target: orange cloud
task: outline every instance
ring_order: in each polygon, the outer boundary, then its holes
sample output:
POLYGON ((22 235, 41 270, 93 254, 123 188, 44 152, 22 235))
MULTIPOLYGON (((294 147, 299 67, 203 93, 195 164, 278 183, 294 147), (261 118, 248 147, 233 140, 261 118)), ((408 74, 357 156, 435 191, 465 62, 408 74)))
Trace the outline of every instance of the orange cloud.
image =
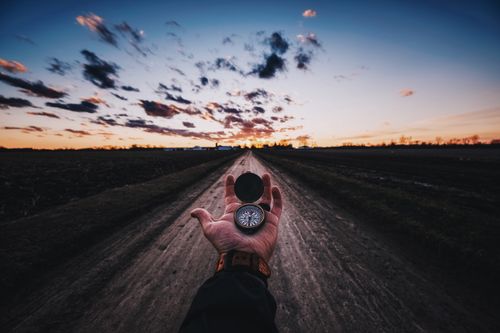
POLYGON ((317 13, 315 10, 311 9, 308 9, 304 11, 302 15, 305 17, 315 17, 317 13))
POLYGON ((9 72, 14 73, 18 72, 19 73, 23 73, 27 71, 27 67, 22 64, 22 63, 15 61, 11 61, 0 58, 0 66, 9 72))
POLYGON ((406 89, 408 88, 400 90, 400 96, 405 97, 411 96, 415 94, 415 91, 411 89, 406 89))
POLYGON ((109 106, 105 100, 96 95, 86 98, 82 98, 83 101, 89 102, 95 104, 102 104, 108 107, 110 107, 109 106))
POLYGON ((85 16, 77 16, 76 19, 79 24, 88 28, 92 31, 97 31, 99 27, 103 24, 103 18, 91 13, 85 16))

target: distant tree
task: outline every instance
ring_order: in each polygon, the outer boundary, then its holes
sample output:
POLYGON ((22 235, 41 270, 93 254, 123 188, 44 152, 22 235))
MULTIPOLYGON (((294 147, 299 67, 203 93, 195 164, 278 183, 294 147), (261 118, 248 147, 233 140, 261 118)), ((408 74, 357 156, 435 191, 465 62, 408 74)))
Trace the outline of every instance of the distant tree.
POLYGON ((399 139, 399 144, 404 145, 411 144, 412 137, 410 136, 407 137, 403 135, 401 135, 401 137, 399 139))

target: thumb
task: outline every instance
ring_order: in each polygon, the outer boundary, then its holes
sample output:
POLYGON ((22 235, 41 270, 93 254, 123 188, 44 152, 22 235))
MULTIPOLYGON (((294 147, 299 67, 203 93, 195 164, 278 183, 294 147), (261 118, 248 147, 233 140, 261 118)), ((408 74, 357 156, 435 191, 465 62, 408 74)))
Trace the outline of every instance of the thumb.
POLYGON ((212 220, 212 216, 211 215, 207 210, 201 208, 197 208, 192 211, 191 212, 191 216, 198 219, 199 222, 204 232, 207 230, 209 225, 212 220))

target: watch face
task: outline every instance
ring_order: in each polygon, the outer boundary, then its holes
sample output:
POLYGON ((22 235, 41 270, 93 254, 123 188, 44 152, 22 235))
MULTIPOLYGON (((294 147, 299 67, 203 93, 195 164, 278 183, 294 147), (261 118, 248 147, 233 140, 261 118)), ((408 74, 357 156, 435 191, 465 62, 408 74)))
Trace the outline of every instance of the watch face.
POLYGON ((259 227, 263 224, 265 215, 264 214, 264 210, 259 206, 252 204, 245 204, 240 207, 235 211, 234 215, 234 219, 237 226, 244 229, 255 229, 259 227))

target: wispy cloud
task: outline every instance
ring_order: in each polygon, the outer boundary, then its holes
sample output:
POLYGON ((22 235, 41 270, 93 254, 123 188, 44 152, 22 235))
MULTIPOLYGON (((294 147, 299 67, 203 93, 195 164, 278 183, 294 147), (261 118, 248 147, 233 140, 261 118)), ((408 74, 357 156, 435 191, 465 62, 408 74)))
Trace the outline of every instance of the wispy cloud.
POLYGON ((320 48, 321 46, 321 44, 318 39, 316 34, 312 33, 309 33, 305 35, 301 34, 297 35, 297 40, 301 43, 314 46, 320 48))
POLYGON ((20 88, 23 93, 40 97, 51 98, 58 99, 56 98, 61 98, 67 95, 67 93, 49 87, 45 85, 42 81, 32 82, 14 77, 4 74, 0 72, 0 80, 12 86, 20 88))
POLYGON ((42 116, 52 118, 60 119, 61 118, 57 115, 53 113, 45 112, 27 112, 28 115, 38 116, 42 116))
POLYGON ((71 70, 72 67, 70 63, 62 61, 56 58, 51 58, 49 61, 49 67, 46 67, 48 71, 62 76, 66 74, 67 72, 71 70))
POLYGON ((400 127, 393 127, 386 123, 382 128, 364 132, 356 135, 336 138, 339 142, 352 141, 356 143, 363 142, 368 142, 375 143, 393 140, 397 141, 401 135, 410 136, 415 140, 425 140, 432 141, 438 136, 447 139, 455 137, 459 138, 476 134, 482 139, 489 140, 496 138, 500 138, 500 107, 458 114, 453 114, 435 118, 427 119, 413 123, 412 125, 400 127))
POLYGON ((46 102, 46 106, 63 109, 66 110, 76 112, 90 113, 94 113, 97 112, 98 106, 95 104, 87 101, 83 101, 78 104, 74 103, 46 102))
POLYGON ((75 135, 79 137, 86 136, 90 136, 93 134, 89 132, 84 130, 66 129, 64 131, 75 135))
POLYGON ((19 108, 26 107, 35 107, 30 101, 25 99, 19 98, 8 98, 1 95, 0 96, 0 109, 7 109, 10 107, 15 107, 19 108))
POLYGON ((104 23, 104 19, 103 18, 92 13, 85 15, 77 16, 76 21, 81 25, 86 27, 90 30, 97 33, 101 40, 116 47, 119 45, 117 41, 116 36, 104 23))
POLYGON ((400 96, 404 97, 408 97, 414 95, 415 93, 415 91, 411 89, 406 88, 399 91, 400 95, 400 96))

